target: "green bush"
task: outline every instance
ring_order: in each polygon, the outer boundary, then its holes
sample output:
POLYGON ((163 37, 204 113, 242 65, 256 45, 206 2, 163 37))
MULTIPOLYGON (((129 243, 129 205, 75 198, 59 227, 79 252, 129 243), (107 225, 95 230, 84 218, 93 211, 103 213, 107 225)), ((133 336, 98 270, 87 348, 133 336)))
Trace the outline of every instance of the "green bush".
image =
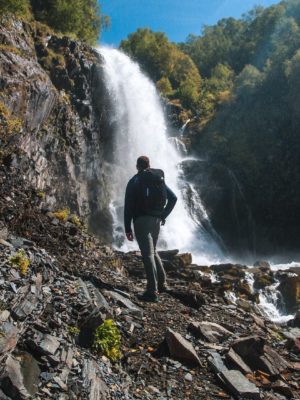
POLYGON ((121 337, 120 333, 113 320, 109 319, 104 321, 102 325, 97 328, 95 333, 93 345, 93 349, 98 352, 102 352, 106 356, 113 361, 119 360, 121 356, 120 349, 119 351, 121 337))
POLYGON ((19 16, 22 16, 27 14, 29 10, 29 1, 27 0, 0 0, 0 11, 1 15, 9 13, 19 16))
POLYGON ((101 27, 101 22, 106 20, 106 17, 102 18, 99 6, 97 0, 31 0, 32 11, 36 19, 47 24, 55 30, 65 34, 74 35, 80 39, 90 44, 95 44, 99 36, 101 27))

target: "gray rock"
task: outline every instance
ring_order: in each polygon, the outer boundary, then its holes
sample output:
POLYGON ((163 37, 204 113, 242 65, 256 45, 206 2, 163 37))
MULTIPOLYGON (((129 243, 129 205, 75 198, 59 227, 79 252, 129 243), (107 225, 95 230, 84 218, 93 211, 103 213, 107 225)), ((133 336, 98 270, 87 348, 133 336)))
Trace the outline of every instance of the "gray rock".
POLYGON ((117 303, 124 307, 131 313, 139 317, 140 318, 142 318, 143 314, 143 310, 132 302, 132 301, 125 297, 120 294, 113 291, 106 291, 106 290, 102 293, 104 293, 104 295, 115 300, 117 303))
POLYGON ((12 324, 8 322, 6 322, 1 325, 0 326, 0 333, 1 331, 0 338, 0 356, 1 354, 5 354, 8 352, 12 350, 16 347, 18 338, 18 328, 16 327, 12 324))
POLYGON ((108 388, 102 379, 100 378, 101 374, 100 368, 96 362, 93 360, 84 359, 83 376, 83 387, 87 390, 88 394, 88 400, 107 400, 109 391, 108 388))
POLYGON ((220 325, 219 324, 207 321, 202 321, 200 322, 192 322, 190 326, 190 329, 195 332, 202 336, 209 342, 214 343, 222 341, 232 335, 232 332, 224 328, 220 325))
POLYGON ((29 359, 22 365, 20 361, 13 357, 9 356, 6 362, 5 366, 5 370, 3 375, 1 379, 1 387, 5 394, 15 400, 22 400, 32 398, 38 390, 38 383, 39 369, 36 362, 33 362, 33 357, 28 363, 29 359))
POLYGON ((171 356, 177 360, 187 363, 190 363, 196 365, 201 366, 200 360, 195 350, 190 342, 185 339, 178 333, 173 331, 172 329, 168 328, 167 330, 166 339, 171 356))
POLYGON ((6 227, 2 227, 1 229, 0 227, 0 239, 4 240, 5 242, 8 238, 8 229, 6 227))
POLYGON ((35 331, 34 336, 34 338, 29 341, 29 343, 30 347, 37 351, 38 353, 46 355, 51 355, 53 356, 56 352, 60 345, 60 341, 55 337, 51 335, 47 334, 42 334, 41 332, 35 331))
POLYGON ((229 370, 220 372, 220 379, 223 381, 230 391, 232 393, 240 399, 251 399, 256 400, 261 398, 259 390, 254 384, 244 377, 240 371, 234 370, 229 370))
POLYGON ((208 358, 208 362, 212 370, 218 374, 224 371, 227 371, 228 369, 225 365, 222 358, 219 353, 218 353, 214 351, 210 351, 210 357, 208 358))
POLYGON ((241 372, 245 374, 249 373, 253 373, 252 372, 251 368, 247 365, 237 353, 231 348, 227 354, 226 355, 226 359, 230 362, 234 364, 241 372))

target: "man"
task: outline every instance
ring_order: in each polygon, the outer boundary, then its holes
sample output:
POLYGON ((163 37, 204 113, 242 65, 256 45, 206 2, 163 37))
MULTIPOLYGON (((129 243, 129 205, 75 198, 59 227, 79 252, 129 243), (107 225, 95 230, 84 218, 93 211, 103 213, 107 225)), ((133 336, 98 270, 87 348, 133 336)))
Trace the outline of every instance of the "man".
POLYGON ((157 292, 163 292, 167 291, 166 280, 166 274, 161 260, 156 250, 156 246, 160 229, 160 224, 164 225, 166 219, 173 209, 178 198, 165 183, 164 178, 164 174, 162 170, 151 169, 149 158, 145 156, 142 156, 137 159, 136 167, 139 172, 131 178, 127 185, 125 199, 124 219, 126 238, 132 242, 134 238, 130 223, 133 221, 135 235, 141 252, 147 279, 147 287, 145 292, 137 297, 142 301, 157 302, 158 300, 157 292))

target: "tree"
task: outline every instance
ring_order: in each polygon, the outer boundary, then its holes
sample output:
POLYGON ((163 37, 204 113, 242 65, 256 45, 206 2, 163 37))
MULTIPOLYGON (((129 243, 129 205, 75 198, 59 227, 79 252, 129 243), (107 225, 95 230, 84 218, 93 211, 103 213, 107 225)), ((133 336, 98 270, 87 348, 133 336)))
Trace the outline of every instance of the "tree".
POLYGON ((198 70, 191 58, 185 54, 174 44, 169 42, 168 38, 162 32, 154 32, 149 29, 139 29, 134 33, 129 35, 128 39, 121 42, 120 48, 128 54, 140 64, 142 68, 150 77, 155 82, 162 93, 170 98, 179 98, 185 107, 195 108, 199 100, 201 78, 198 70))
POLYGON ((97 0, 31 0, 31 4, 34 15, 36 19, 47 24, 55 30, 67 34, 72 34, 85 42, 91 44, 95 44, 99 36, 102 21, 107 22, 107 17, 101 17, 100 7, 97 0))
POLYGON ((0 10, 1 14, 4 14, 9 13, 14 14, 18 16, 20 16, 24 15, 28 13, 29 5, 29 4, 28 0, 0 0, 0 10))

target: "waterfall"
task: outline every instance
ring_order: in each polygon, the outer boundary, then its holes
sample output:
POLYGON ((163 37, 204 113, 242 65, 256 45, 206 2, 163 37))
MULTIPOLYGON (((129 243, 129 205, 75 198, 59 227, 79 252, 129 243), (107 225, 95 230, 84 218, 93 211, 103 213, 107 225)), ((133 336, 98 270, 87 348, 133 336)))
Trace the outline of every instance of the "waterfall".
POLYGON ((221 250, 207 230, 199 228, 199 224, 189 212, 183 193, 187 185, 182 178, 181 164, 182 156, 168 137, 167 126, 159 96, 154 85, 141 71, 138 65, 127 56, 118 50, 100 47, 99 51, 105 61, 104 66, 105 81, 111 102, 110 121, 113 131, 113 158, 112 195, 111 211, 114 219, 114 233, 115 245, 124 252, 138 247, 120 238, 123 225, 123 213, 124 195, 127 182, 136 172, 136 159, 141 155, 148 155, 152 168, 159 168, 164 170, 167 185, 174 191, 178 198, 177 204, 161 230, 159 248, 176 248, 184 252, 192 252, 195 262, 208 264, 219 261, 222 256, 221 250))

